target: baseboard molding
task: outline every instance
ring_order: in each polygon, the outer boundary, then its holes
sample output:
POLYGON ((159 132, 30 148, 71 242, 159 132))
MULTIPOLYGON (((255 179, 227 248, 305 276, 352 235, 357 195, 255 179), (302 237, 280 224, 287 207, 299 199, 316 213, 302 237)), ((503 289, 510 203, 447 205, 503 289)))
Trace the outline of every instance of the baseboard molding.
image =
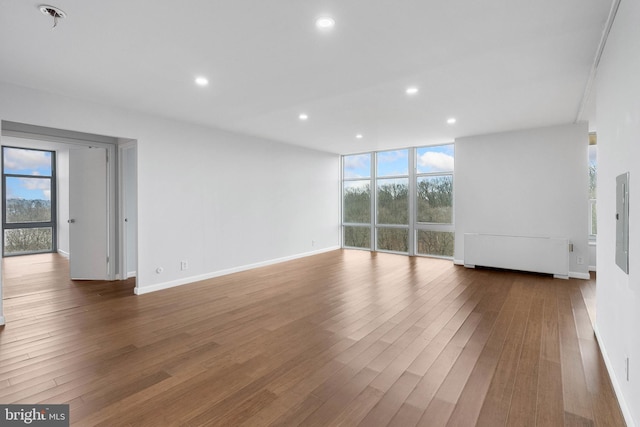
POLYGON ((590 272, 595 272, 597 271, 596 266, 591 266, 591 264, 588 268, 590 272))
POLYGON ((454 259, 453 262, 456 265, 464 265, 464 260, 458 260, 454 259))
POLYGON ((5 325, 5 318, 4 316, 0 316, 0 326, 5 325))
POLYGON ((69 259, 70 255, 68 252, 58 249, 57 252, 57 253, 66 258, 69 259))
POLYGON ((569 278, 573 278, 586 280, 590 280, 590 276, 589 273, 583 273, 573 272, 569 272, 569 278))
POLYGON ((265 261, 236 267, 196 276, 192 276, 175 280, 142 287, 136 286, 133 291, 137 295, 142 295, 148 293, 162 290, 200 281, 227 275, 252 269, 276 264, 315 255, 340 249, 340 246, 334 246, 318 250, 265 261))
POLYGON ((129 278, 136 277, 137 272, 135 271, 131 271, 133 272, 128 272, 126 275, 127 280, 129 278))
POLYGON ((596 336, 597 342, 599 347, 612 384, 625 421, 628 427, 636 427, 632 415, 626 402, 617 378, 614 374, 611 361, 603 344, 597 325, 595 325, 593 329, 596 336))

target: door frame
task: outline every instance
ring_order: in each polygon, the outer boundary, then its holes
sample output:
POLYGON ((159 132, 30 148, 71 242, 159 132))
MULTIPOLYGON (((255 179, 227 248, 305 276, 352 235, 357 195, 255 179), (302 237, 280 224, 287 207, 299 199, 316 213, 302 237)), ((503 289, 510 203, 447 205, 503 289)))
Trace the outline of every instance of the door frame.
MULTIPOLYGON (((109 259, 115 262, 108 262, 108 280, 126 279, 126 271, 121 273, 123 267, 121 255, 126 253, 125 243, 121 238, 124 225, 124 207, 119 199, 122 190, 119 186, 123 181, 122 170, 118 166, 120 152, 117 148, 121 145, 126 146, 130 144, 136 147, 137 155, 137 139, 124 139, 59 129, 26 124, 2 120, 0 128, 0 147, 3 143, 2 136, 10 136, 52 143, 68 144, 74 146, 100 146, 106 149, 108 154, 107 174, 108 196, 107 204, 108 208, 108 249, 109 259)), ((3 310, 3 291, 2 268, 0 262, 0 326, 4 325, 6 320, 3 310)), ((136 173, 135 188, 137 196, 137 171, 136 173)), ((0 199, 0 209, 4 209, 3 203, 0 199)), ((138 234, 135 238, 136 246, 138 246, 138 234)), ((136 154, 136 172, 138 162, 136 154)))
POLYGON ((129 191, 135 191, 135 213, 136 235, 134 236, 135 254, 135 276, 131 277, 137 277, 138 265, 138 227, 137 184, 138 175, 137 172, 137 140, 120 140, 118 146, 118 178, 119 226, 119 276, 120 280, 125 280, 129 278, 129 272, 131 272, 131 267, 128 263, 128 230, 126 222, 128 208, 126 199, 129 191), (126 180, 125 171, 127 158, 125 153, 129 150, 133 150, 135 157, 133 184, 126 180))
POLYGON ((118 184, 122 179, 118 165, 118 144, 132 140, 127 140, 106 136, 66 130, 2 121, 2 136, 6 136, 41 141, 45 143, 56 143, 66 145, 71 149, 81 147, 100 147, 106 149, 107 153, 107 230, 108 236, 107 240, 109 261, 107 267, 107 280, 120 280, 120 254, 122 250, 120 238, 120 217, 124 222, 119 201, 119 189, 118 184))

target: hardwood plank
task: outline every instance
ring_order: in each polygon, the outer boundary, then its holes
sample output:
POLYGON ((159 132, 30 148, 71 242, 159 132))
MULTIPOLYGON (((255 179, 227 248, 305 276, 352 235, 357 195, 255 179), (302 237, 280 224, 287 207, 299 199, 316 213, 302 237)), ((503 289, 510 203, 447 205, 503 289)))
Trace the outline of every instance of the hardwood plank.
POLYGON ((533 297, 522 347, 521 353, 514 383, 513 393, 506 426, 536 426, 536 413, 538 393, 538 380, 540 365, 542 326, 544 299, 540 295, 538 285, 533 297))
POLYGON ((396 426, 435 425, 464 426, 529 425, 623 425, 623 419, 591 326, 596 281, 558 280, 532 274, 485 269, 464 269, 444 260, 345 250, 335 251, 139 296, 133 295, 134 278, 123 282, 70 281, 66 259, 50 254, 3 259, 6 326, 0 328, 0 402, 43 403, 70 403, 73 426, 239 425, 244 426, 292 425, 396 426))

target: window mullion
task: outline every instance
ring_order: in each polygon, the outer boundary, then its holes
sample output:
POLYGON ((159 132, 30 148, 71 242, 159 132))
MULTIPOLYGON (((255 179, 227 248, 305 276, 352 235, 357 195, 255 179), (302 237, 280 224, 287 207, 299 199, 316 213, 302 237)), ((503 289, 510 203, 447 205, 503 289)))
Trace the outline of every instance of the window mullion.
POLYGON ((415 237, 416 200, 417 196, 416 181, 416 164, 415 157, 416 149, 414 148, 409 150, 409 163, 408 196, 408 240, 408 255, 412 256, 416 254, 415 245, 415 237))

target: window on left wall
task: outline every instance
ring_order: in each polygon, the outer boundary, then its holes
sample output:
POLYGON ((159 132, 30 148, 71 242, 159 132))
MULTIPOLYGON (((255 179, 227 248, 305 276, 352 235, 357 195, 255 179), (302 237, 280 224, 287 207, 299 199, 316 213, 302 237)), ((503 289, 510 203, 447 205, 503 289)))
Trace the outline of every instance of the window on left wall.
POLYGON ((343 238, 344 246, 365 249, 371 249, 371 241, 372 201, 371 194, 372 182, 372 173, 371 153, 347 156, 343 157, 343 238))
POLYGON ((2 213, 3 231, 3 256, 9 256, 56 251, 56 207, 55 152, 51 151, 20 148, 16 147, 2 147, 2 153, 3 177, 2 182, 2 189, 4 208, 2 213))
POLYGON ((594 143, 588 146, 589 163, 589 167, 588 171, 589 175, 589 239, 595 242, 597 234, 597 192, 596 194, 597 186, 597 145, 594 143))

